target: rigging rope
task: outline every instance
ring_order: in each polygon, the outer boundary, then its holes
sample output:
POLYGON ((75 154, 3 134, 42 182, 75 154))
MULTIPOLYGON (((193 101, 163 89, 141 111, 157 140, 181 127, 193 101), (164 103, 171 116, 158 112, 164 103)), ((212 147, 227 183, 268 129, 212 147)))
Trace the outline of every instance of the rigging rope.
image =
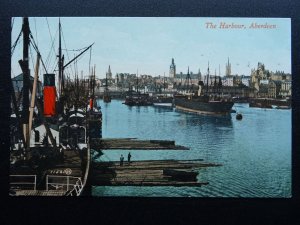
POLYGON ((29 49, 31 57, 33 67, 33 71, 35 71, 35 66, 32 53, 31 45, 29 45, 29 49))
MULTIPOLYGON (((50 28, 47 17, 46 16, 47 25, 51 40, 52 41, 50 50, 47 57, 46 62, 47 66, 49 65, 52 57, 52 54, 50 53, 54 52, 55 57, 56 55, 56 53, 54 47, 55 37, 54 39, 53 39, 50 28)), ((58 31, 58 29, 57 28, 55 35, 56 38, 56 35, 58 31)))
POLYGON ((16 46, 17 45, 22 34, 22 28, 16 40, 11 49, 12 49, 11 52, 11 56, 12 56, 16 46))
POLYGON ((47 70, 47 69, 44 62, 40 52, 36 44, 35 43, 34 39, 30 31, 30 38, 31 36, 30 42, 31 42, 33 47, 36 51, 41 57, 42 58, 40 58, 44 69, 46 73, 48 73, 47 70))
MULTIPOLYGON (((66 50, 67 48, 64 36, 63 29, 61 29, 63 40, 66 50)), ((70 61, 70 57, 69 56, 68 51, 66 51, 68 59, 68 61, 70 61)), ((70 68, 73 75, 73 70, 71 66, 70 68)), ((67 67, 67 69, 68 69, 68 68, 67 67)))
POLYGON ((67 49, 63 49, 61 50, 70 51, 81 51, 86 49, 86 47, 79 49, 69 49, 65 48, 67 49))
POLYGON ((91 56, 92 48, 91 46, 90 51, 89 64, 89 75, 91 75, 91 71, 90 73, 91 67, 91 56))
POLYGON ((37 45, 38 47, 38 41, 37 34, 36 23, 36 19, 34 17, 34 21, 36 34, 37 45))

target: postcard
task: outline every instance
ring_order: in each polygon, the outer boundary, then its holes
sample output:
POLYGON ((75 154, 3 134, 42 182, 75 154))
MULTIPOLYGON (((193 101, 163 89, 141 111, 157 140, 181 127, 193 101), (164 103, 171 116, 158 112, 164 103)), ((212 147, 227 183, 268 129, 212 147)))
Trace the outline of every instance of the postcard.
POLYGON ((11 79, 13 93, 11 106, 10 143, 10 196, 72 196, 87 195, 97 197, 177 197, 292 198, 291 141, 291 108, 292 86, 291 53, 291 18, 177 17, 12 17, 11 22, 11 79))

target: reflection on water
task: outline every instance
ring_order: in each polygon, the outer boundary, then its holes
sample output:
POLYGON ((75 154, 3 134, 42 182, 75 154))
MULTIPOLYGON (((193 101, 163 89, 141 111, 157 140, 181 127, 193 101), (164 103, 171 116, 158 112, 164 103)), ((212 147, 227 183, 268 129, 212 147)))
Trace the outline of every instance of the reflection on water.
MULTIPOLYGON (((102 101, 99 102, 102 107, 103 115, 103 138, 110 138, 133 137, 141 139, 151 139, 176 140, 176 144, 187 146, 191 150, 174 151, 170 150, 146 151, 131 151, 133 160, 160 159, 203 159, 210 162, 221 163, 221 167, 201 169, 198 178, 202 181, 208 181, 210 185, 198 187, 93 187, 93 195, 98 196, 163 196, 228 197, 291 197, 291 110, 267 110, 256 108, 249 108, 247 104, 235 104, 234 109, 243 114, 243 119, 239 121, 235 119, 235 113, 227 117, 217 117, 181 112, 169 108, 159 107, 129 107, 114 99, 111 103, 104 105, 102 101)), ((115 150, 117 151, 104 151, 104 155, 98 160, 119 160, 120 154, 127 155, 128 151, 115 150)))

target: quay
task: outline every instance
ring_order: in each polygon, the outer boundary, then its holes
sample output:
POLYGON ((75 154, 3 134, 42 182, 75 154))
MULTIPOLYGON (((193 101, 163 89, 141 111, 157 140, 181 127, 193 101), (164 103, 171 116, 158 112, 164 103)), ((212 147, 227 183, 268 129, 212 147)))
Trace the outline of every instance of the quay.
POLYGON ((91 144, 91 148, 93 149, 110 150, 118 149, 135 150, 189 150, 189 148, 184 146, 179 145, 175 145, 175 141, 165 140, 138 140, 135 138, 109 138, 105 139, 100 139, 94 140, 91 144))
POLYGON ((200 186, 209 184, 205 181, 197 181, 197 178, 191 178, 183 179, 179 176, 166 175, 164 171, 168 170, 168 171, 172 170, 187 173, 193 173, 201 168, 220 166, 220 164, 209 163, 205 162, 201 159, 196 159, 194 160, 151 160, 126 162, 121 166, 119 162, 115 161, 107 162, 93 162, 91 174, 91 185, 96 186, 178 186, 200 186))
POLYGON ((283 107, 282 106, 290 108, 291 106, 291 100, 283 100, 268 98, 252 98, 254 99, 249 99, 249 106, 252 107, 260 107, 265 108, 267 107, 272 108, 272 105, 275 105, 279 107, 283 107))

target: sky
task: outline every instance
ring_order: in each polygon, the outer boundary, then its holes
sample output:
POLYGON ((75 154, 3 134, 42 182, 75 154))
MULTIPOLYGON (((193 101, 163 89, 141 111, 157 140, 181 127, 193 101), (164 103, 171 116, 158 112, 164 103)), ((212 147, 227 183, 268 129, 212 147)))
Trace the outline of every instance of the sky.
MULTIPOLYGON (((177 73, 187 73, 188 68, 194 73, 198 73, 199 68, 202 74, 206 74, 209 61, 210 74, 219 74, 219 65, 221 77, 225 75, 225 66, 229 57, 231 65, 232 74, 250 75, 252 69, 257 67, 258 62, 264 63, 267 70, 274 71, 279 70, 291 74, 291 22, 289 18, 219 18, 177 17, 61 17, 61 22, 63 35, 62 48, 70 50, 63 51, 66 63, 74 57, 80 51, 70 51, 85 48, 94 42, 91 52, 87 51, 77 62, 66 69, 66 73, 72 77, 77 70, 80 77, 82 70, 84 76, 89 74, 89 65, 96 66, 96 78, 104 78, 110 64, 113 77, 118 73, 131 73, 146 74, 154 76, 168 74, 172 58, 174 58, 177 73), (272 28, 249 28, 252 23, 267 25, 271 25, 272 28), (238 28, 222 28, 221 23, 245 26, 238 28), (207 25, 211 22, 215 27, 207 25)), ((30 29, 40 51, 48 72, 50 73, 56 70, 58 46, 58 17, 37 17, 29 19, 30 29)), ((12 55, 12 78, 22 72, 17 61, 22 58, 22 40, 20 40, 12 55)), ((12 18, 12 45, 16 40, 22 25, 22 17, 12 18)), ((35 63, 36 53, 31 47, 30 58, 30 65, 32 72, 35 63)), ((46 73, 42 67, 40 73, 46 73)))

